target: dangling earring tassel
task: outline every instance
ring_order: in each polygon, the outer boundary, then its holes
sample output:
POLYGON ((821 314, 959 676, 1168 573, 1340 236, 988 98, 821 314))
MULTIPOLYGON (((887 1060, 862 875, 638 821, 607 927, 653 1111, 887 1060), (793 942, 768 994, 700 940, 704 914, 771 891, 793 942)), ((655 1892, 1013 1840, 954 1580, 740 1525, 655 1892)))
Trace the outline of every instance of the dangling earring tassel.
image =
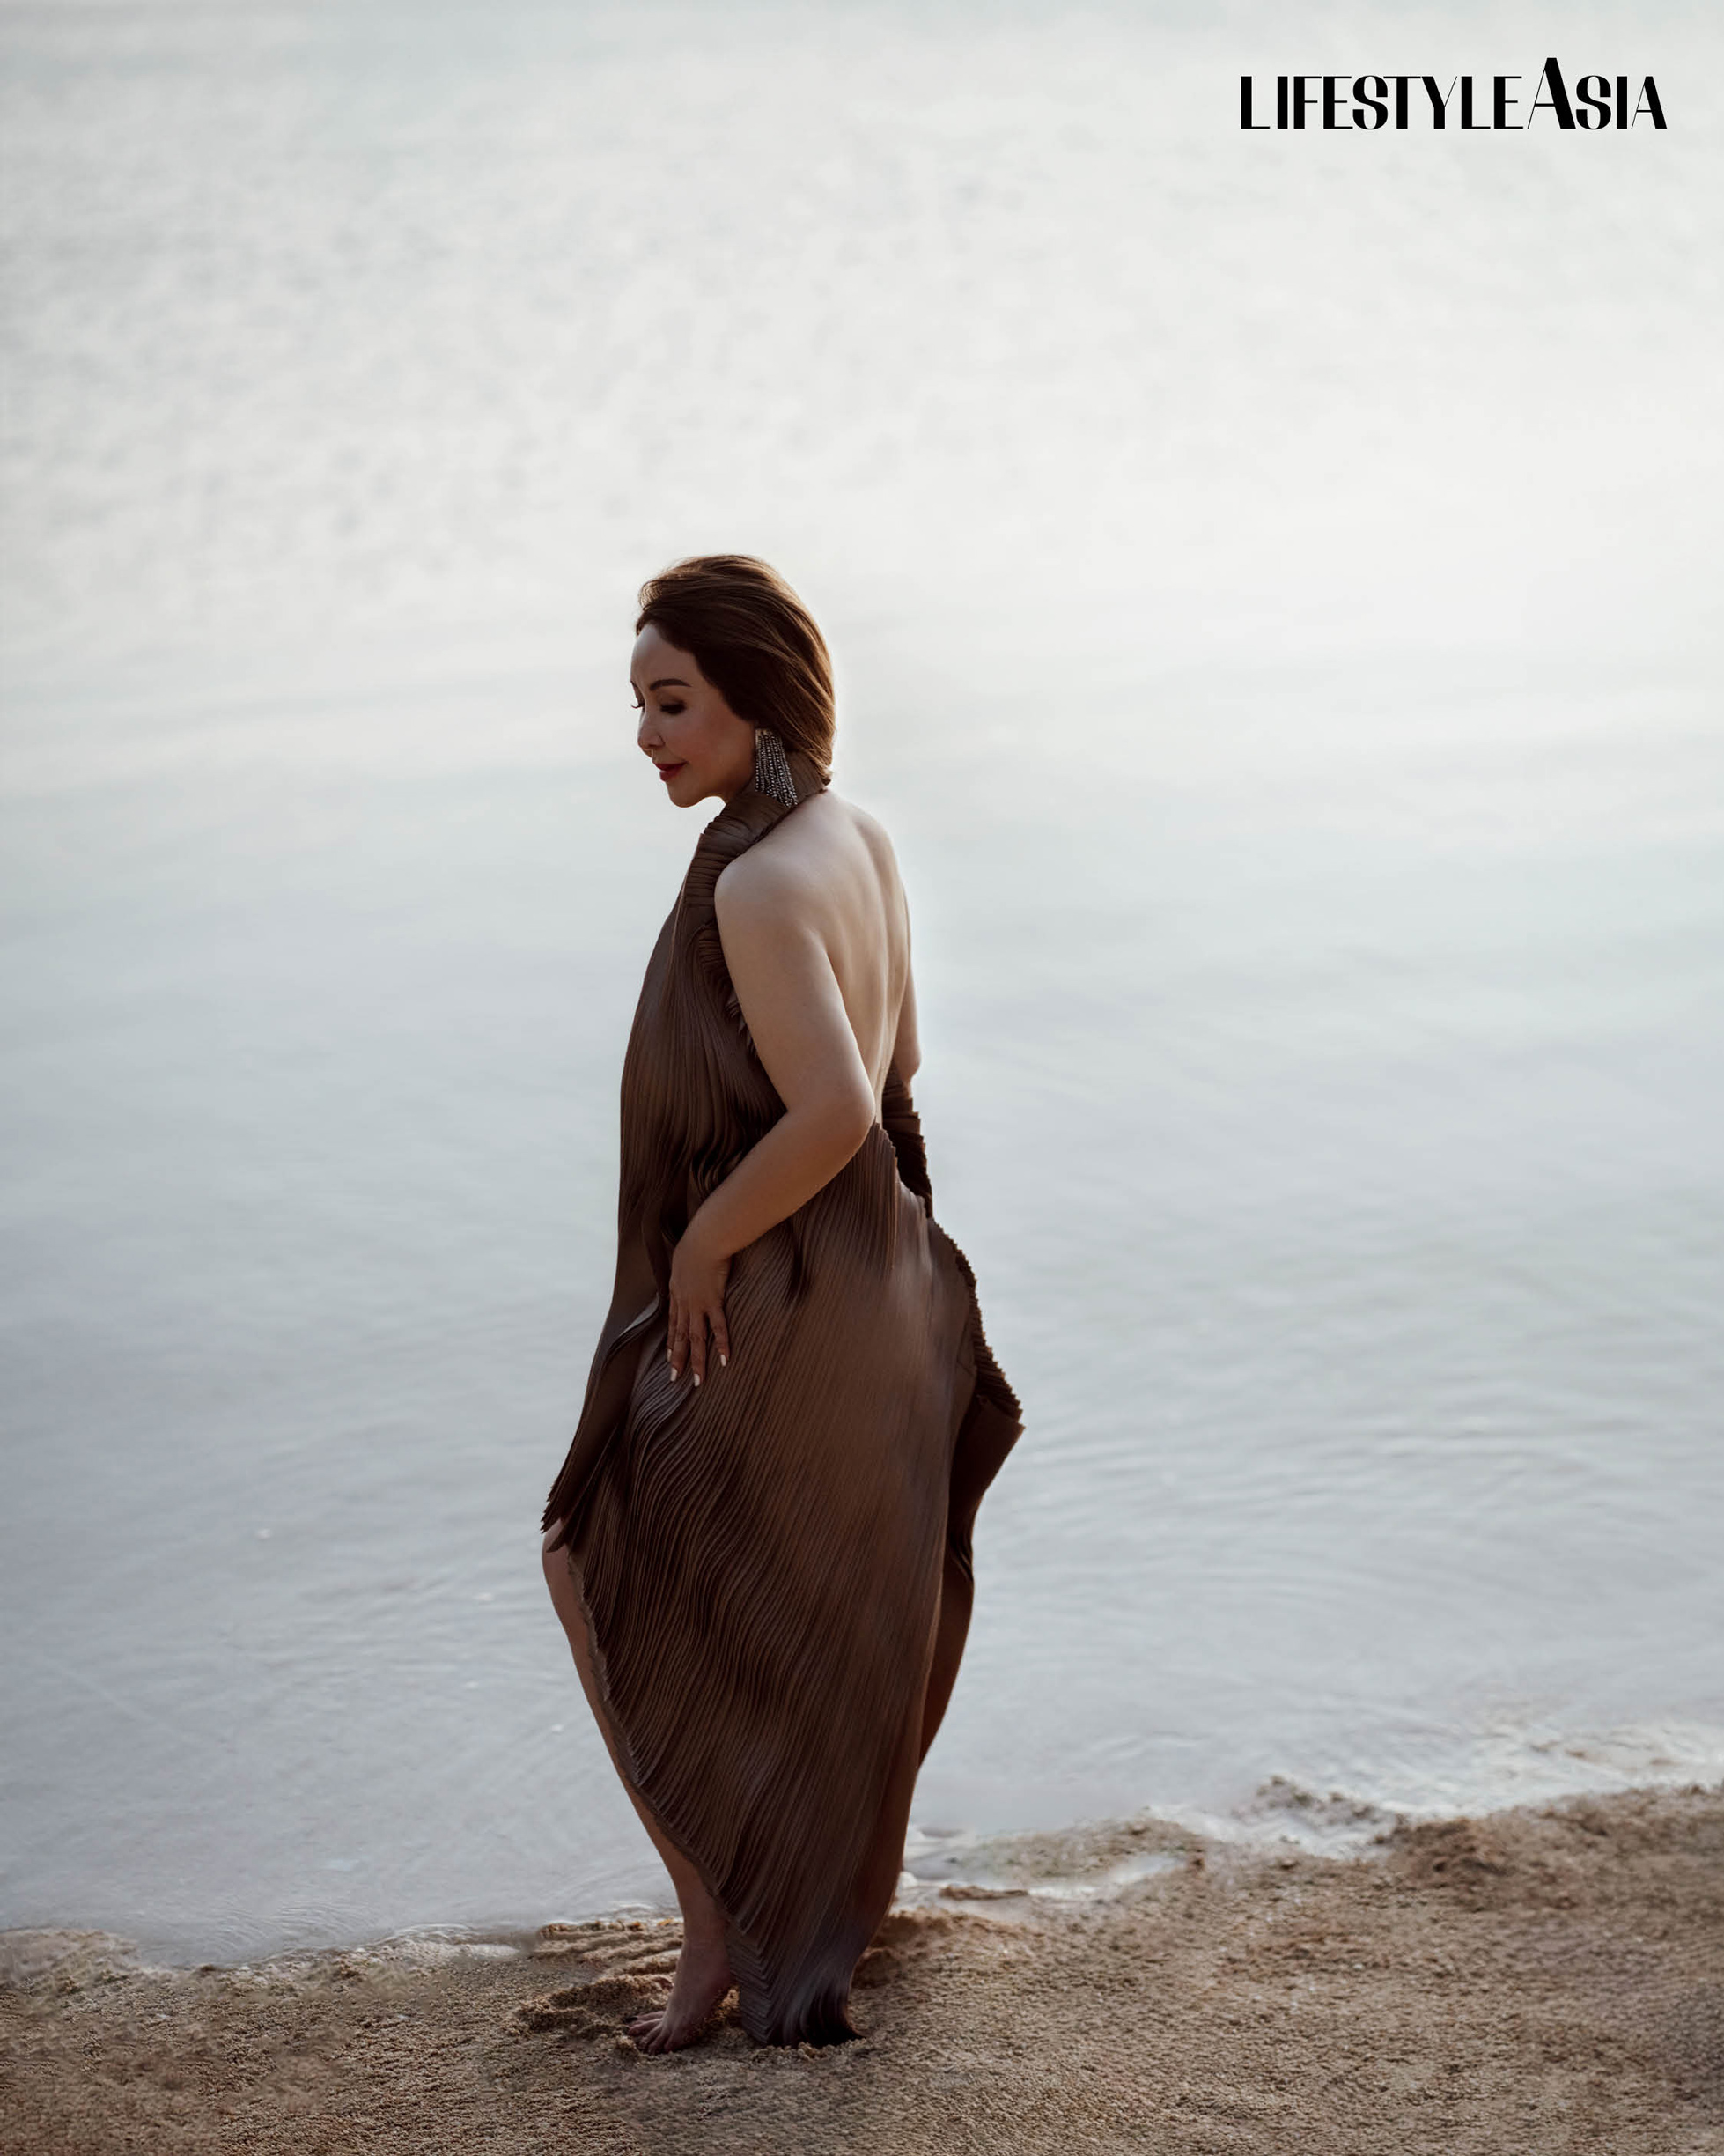
POLYGON ((782 738, 772 729, 757 727, 755 732, 755 756, 754 789, 789 808, 796 806, 799 799, 782 738))

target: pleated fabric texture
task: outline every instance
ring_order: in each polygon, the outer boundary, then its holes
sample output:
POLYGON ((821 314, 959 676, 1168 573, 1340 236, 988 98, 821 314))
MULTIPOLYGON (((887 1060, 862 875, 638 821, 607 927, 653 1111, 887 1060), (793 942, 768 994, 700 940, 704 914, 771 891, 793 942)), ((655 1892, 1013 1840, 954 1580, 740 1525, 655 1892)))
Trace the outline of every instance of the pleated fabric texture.
MULTIPOLYGON (((670 1842, 687 1856, 725 1913, 743 2026, 757 2042, 829 2042, 852 2034, 846 2007, 853 1969, 888 1907, 897 1878, 916 1772, 944 1709, 969 1614, 971 1530, 980 1498, 1020 1431, 1018 1403, 986 1346, 969 1264, 935 1222, 919 1125, 906 1086, 889 1077, 883 1119, 844 1170, 794 1215, 734 1257, 726 1292, 730 1367, 674 1382, 666 1362, 668 1272, 673 1247, 696 1208, 784 1111, 749 1040, 718 941, 713 897, 720 872, 793 809, 749 789, 710 823, 650 961, 623 1066, 618 1267, 579 1421, 544 1514, 577 1564, 603 1711, 624 1771, 670 1842)), ((799 753, 790 759, 799 797, 821 790, 819 770, 799 753)))

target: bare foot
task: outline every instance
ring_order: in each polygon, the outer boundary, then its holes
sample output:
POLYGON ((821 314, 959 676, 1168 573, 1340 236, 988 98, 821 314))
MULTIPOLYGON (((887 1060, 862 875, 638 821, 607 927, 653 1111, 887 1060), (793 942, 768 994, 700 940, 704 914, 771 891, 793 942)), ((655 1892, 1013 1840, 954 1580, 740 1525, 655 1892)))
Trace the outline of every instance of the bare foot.
POLYGON ((642 2052, 657 2053, 681 2048, 692 2042, 711 2013, 733 1984, 721 1933, 716 1937, 686 1938, 679 1955, 670 1996, 665 2006, 629 2024, 626 2034, 642 2052))

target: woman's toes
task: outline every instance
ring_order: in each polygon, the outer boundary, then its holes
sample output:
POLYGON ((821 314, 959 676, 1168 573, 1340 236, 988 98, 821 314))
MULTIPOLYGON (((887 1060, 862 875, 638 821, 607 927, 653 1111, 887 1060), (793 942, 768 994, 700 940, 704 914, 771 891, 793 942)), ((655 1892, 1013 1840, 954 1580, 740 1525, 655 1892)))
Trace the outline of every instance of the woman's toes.
POLYGON ((662 2012, 644 2017, 629 2026, 626 2034, 640 2051, 655 2055, 671 2048, 671 2041, 667 2027, 667 2015, 662 2012))

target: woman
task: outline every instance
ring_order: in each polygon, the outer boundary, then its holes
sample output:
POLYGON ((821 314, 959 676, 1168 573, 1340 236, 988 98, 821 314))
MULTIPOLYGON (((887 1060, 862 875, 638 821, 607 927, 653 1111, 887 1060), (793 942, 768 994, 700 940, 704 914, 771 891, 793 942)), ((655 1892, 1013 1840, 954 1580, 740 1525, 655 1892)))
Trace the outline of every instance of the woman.
POLYGON ((821 634, 792 592, 759 561, 721 556, 686 561, 644 587, 632 667, 640 745, 675 805, 719 799, 650 962, 624 1063, 616 1286, 572 1444, 547 1504, 544 1559, 551 1595, 613 1761, 673 1878, 685 1939, 667 2005, 629 2030, 645 2050, 686 2044, 734 1983, 744 2027, 759 2042, 843 2039, 851 1977, 895 1888, 916 1773, 948 1701, 970 1615, 970 1531, 978 1500, 1020 1431, 1017 1404, 984 1343, 969 1265, 932 1221, 919 1127, 906 1089, 918 1064, 906 906, 885 832, 827 788, 834 720, 829 662, 821 634))

